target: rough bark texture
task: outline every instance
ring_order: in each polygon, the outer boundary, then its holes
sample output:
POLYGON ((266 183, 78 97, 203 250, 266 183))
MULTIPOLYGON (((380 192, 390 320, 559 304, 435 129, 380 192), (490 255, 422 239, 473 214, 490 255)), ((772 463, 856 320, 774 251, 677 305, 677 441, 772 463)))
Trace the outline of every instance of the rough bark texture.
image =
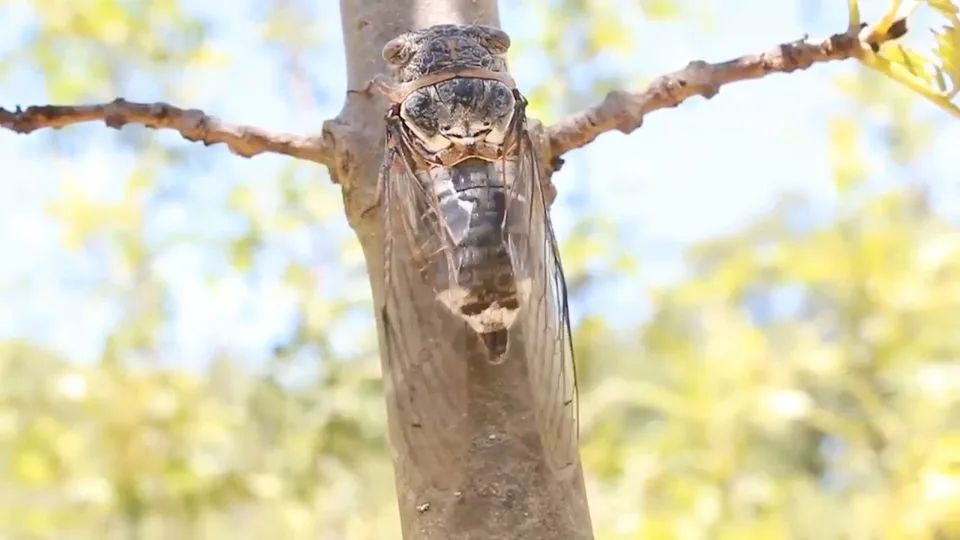
MULTIPOLYGON (((579 458, 571 465, 561 466, 552 458, 564 450, 545 447, 555 443, 543 439, 544 427, 537 423, 538 380, 521 352, 496 366, 477 359, 470 352, 443 345, 452 342, 470 342, 464 335, 451 335, 440 328, 412 331, 403 338, 429 358, 421 364, 403 365, 384 348, 384 328, 378 318, 385 392, 404 540, 558 539, 577 540, 593 538, 579 458), (420 365, 441 366, 442 372, 420 369, 420 365)), ((336 161, 330 171, 342 187, 348 219, 364 249, 375 305, 383 304, 382 217, 378 211, 363 212, 376 204, 377 174, 383 151, 385 100, 377 95, 350 93, 339 116, 324 125, 325 136, 337 143, 336 161)), ((348 88, 361 89, 374 75, 387 73, 380 53, 385 42, 405 31, 443 23, 478 23, 499 26, 496 0, 396 0, 389 2, 342 0, 341 10, 348 69, 348 88)), ((415 320, 418 312, 440 308, 430 297, 409 307, 409 316, 415 320)))

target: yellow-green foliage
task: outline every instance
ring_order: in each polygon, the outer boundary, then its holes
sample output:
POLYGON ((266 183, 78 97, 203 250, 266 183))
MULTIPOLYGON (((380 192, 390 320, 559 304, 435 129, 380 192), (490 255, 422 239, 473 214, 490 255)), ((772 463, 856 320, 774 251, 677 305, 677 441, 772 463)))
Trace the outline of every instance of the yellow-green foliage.
MULTIPOLYGON (((911 17, 919 7, 926 6, 934 11, 946 24, 931 30, 935 39, 932 56, 926 55, 898 41, 884 44, 877 53, 866 47, 863 52, 862 62, 869 67, 877 70, 921 95, 960 119, 960 105, 955 101, 960 89, 960 19, 958 15, 958 8, 952 0, 892 0, 886 15, 878 23, 868 26, 867 31, 879 36, 886 36, 898 21, 905 19, 909 28, 911 24, 911 17)), ((860 19, 858 0, 848 0, 851 27, 857 27, 860 19)))

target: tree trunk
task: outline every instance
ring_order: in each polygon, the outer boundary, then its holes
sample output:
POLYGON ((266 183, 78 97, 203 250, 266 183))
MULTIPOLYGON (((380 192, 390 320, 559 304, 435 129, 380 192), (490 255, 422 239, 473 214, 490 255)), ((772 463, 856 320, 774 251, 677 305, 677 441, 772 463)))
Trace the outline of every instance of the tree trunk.
MULTIPOLYGON (((348 219, 363 246, 376 308, 385 394, 403 536, 405 540, 557 539, 580 540, 593 538, 582 473, 576 446, 577 429, 570 423, 558 439, 556 426, 546 426, 544 407, 563 407, 563 403, 548 400, 549 382, 528 347, 513 347, 505 362, 495 365, 477 358, 476 348, 451 346, 456 343, 478 343, 465 335, 463 326, 405 324, 408 350, 420 351, 416 361, 403 362, 385 347, 384 327, 378 313, 384 297, 384 278, 382 217, 379 212, 361 213, 376 204, 377 173, 383 152, 385 114, 388 104, 382 97, 350 93, 338 117, 324 124, 325 136, 337 143, 336 162, 330 173, 342 187, 348 219)), ((478 23, 500 26, 496 0, 341 0, 341 11, 350 89, 360 89, 377 73, 387 73, 380 53, 385 42, 403 32, 443 23, 478 23)), ((441 307, 425 290, 414 304, 405 307, 411 320, 434 320, 441 307)))

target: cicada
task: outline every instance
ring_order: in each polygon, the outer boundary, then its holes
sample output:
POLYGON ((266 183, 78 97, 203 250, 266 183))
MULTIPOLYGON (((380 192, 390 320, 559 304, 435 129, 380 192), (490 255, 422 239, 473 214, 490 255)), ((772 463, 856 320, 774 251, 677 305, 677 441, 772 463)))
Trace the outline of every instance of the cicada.
MULTIPOLYGON (((507 34, 496 28, 478 25, 441 25, 403 34, 384 45, 383 56, 393 70, 393 84, 378 79, 374 85, 392 101, 386 116, 386 146, 378 185, 378 207, 383 211, 385 283, 380 315, 386 336, 386 353, 406 365, 429 363, 433 357, 408 345, 411 332, 420 336, 417 347, 438 346, 445 336, 465 335, 451 330, 451 325, 466 326, 466 334, 484 347, 486 360, 495 364, 517 357, 527 359, 532 382, 548 387, 540 391, 540 410, 560 411, 576 424, 576 386, 567 291, 538 157, 527 128, 526 103, 507 71, 505 56, 511 42, 507 34)), ((548 420, 557 430, 572 423, 548 420)))

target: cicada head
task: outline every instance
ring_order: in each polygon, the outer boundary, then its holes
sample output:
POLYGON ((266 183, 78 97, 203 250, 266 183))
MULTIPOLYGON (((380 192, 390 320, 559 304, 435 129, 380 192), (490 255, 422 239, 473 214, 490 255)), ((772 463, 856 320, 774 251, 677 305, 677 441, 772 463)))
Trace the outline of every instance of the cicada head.
POLYGON ((482 25, 458 25, 444 24, 404 33, 386 43, 382 51, 383 58, 392 66, 394 79, 400 83, 410 82, 431 74, 443 72, 454 72, 467 68, 485 69, 496 72, 506 72, 505 56, 510 46, 510 37, 498 28, 482 25))
POLYGON ((516 106, 512 90, 499 81, 474 78, 455 78, 412 92, 400 105, 400 116, 426 149, 432 152, 438 152, 449 147, 453 144, 468 145, 484 142, 501 146, 505 141, 516 106))
MULTIPOLYGON (((467 145, 483 142, 498 145, 504 144, 516 104, 512 89, 501 81, 466 76, 457 77, 415 90, 405 97, 400 104, 400 117, 429 152, 438 152, 454 144, 467 145)), ((409 83, 436 73, 458 73, 464 70, 477 69, 495 73, 506 73, 505 55, 510 45, 509 36, 500 29, 481 25, 438 25, 425 29, 404 33, 387 43, 383 51, 383 56, 393 68, 395 80, 399 83, 409 83)))

